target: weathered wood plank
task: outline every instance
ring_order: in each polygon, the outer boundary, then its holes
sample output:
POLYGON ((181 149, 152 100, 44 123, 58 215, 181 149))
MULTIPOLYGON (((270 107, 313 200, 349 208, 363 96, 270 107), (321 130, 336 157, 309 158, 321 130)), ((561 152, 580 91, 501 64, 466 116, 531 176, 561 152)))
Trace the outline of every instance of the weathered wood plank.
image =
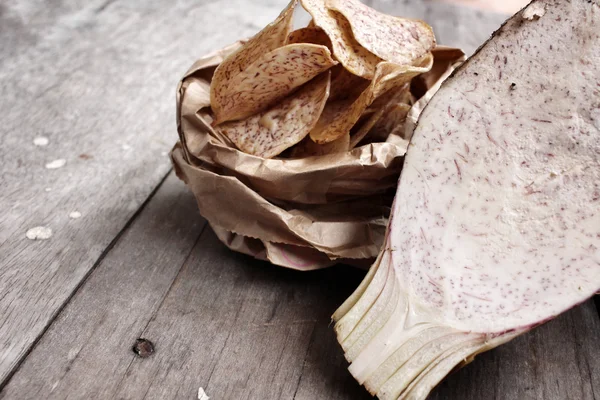
POLYGON ((33 1, 2 1, 0 5, 0 105, 3 114, 0 129, 0 278, 0 386, 91 269, 103 252, 169 170, 170 166, 166 153, 176 139, 174 120, 174 93, 177 80, 198 56, 253 32, 276 16, 283 1, 274 5, 264 2, 229 1, 226 9, 218 2, 203 0, 183 0, 175 3, 157 0, 140 2, 132 0, 100 1, 64 0, 43 4, 33 1), (47 241, 32 241, 25 238, 27 229, 40 225, 51 228, 54 235, 47 241), (58 169, 46 169, 45 164, 57 159, 66 159, 66 165, 58 169), (48 146, 34 146, 33 139, 41 135, 49 139, 48 146), (68 217, 72 211, 79 211, 83 216, 76 220, 68 217))
POLYGON ((365 389, 353 382, 348 384, 349 373, 347 369, 348 365, 337 341, 331 324, 319 324, 313 332, 305 361, 302 370, 302 375, 293 399, 298 400, 328 399, 337 400, 359 400, 372 398, 365 389))
POLYGON ((197 241, 203 222, 196 215, 194 198, 171 176, 140 215, 77 293, 20 367, 0 396, 6 399, 39 398, 55 399, 72 398, 144 398, 167 399, 192 398, 201 385, 216 398, 229 399, 262 398, 292 398, 301 385, 297 398, 315 398, 304 394, 306 389, 331 395, 326 398, 368 398, 347 372, 345 362, 329 326, 331 313, 358 284, 364 273, 347 266, 309 273, 303 273, 274 267, 231 252, 220 243, 208 228, 197 241), (148 359, 137 358, 131 351, 131 345, 140 335, 156 343, 156 353, 148 359))
POLYGON ((57 319, 51 329, 43 336, 35 349, 8 386, 0 393, 0 398, 30 399, 63 398, 109 398, 117 389, 133 359, 132 344, 140 336, 169 291, 175 279, 207 223, 198 214, 193 196, 183 189, 183 184, 172 174, 150 202, 127 230, 84 285, 85 289, 78 292, 57 319))
POLYGON ((148 388, 146 398, 155 399, 186 398, 193 395, 201 385, 211 397, 226 399, 290 399, 294 397, 300 382, 313 387, 325 398, 348 398, 348 394, 355 393, 361 398, 365 398, 364 393, 347 372, 339 348, 331 347, 332 358, 314 355, 315 342, 323 342, 322 332, 330 328, 330 316, 342 298, 350 294, 364 273, 344 266, 326 270, 304 273, 271 266, 231 252, 218 242, 211 230, 206 231, 157 314, 143 334, 156 340, 164 351, 152 362, 135 361, 125 382, 115 396, 119 398, 142 398, 139 393, 140 388, 148 388), (337 370, 337 379, 325 380, 318 375, 307 373, 307 369, 337 370))

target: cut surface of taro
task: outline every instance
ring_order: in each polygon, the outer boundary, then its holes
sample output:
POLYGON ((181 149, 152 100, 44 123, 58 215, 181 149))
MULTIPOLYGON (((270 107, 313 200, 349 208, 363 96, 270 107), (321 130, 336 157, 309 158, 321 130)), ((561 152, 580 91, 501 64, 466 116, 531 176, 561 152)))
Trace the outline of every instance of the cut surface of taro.
POLYGON ((397 191, 385 244, 380 256, 356 291, 334 315, 335 329, 354 377, 379 399, 423 399, 454 368, 471 360, 475 355, 506 342, 588 299, 600 290, 600 29, 600 5, 598 0, 536 0, 505 23, 484 46, 448 79, 423 111, 411 141, 397 191))

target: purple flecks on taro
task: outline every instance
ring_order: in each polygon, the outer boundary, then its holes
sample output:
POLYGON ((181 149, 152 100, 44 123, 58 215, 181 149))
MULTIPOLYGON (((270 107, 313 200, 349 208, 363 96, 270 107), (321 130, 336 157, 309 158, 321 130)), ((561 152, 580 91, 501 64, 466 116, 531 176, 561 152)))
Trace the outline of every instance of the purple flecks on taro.
POLYGON ((449 78, 423 111, 409 147, 395 200, 385 248, 360 287, 334 315, 336 333, 349 361, 352 375, 380 399, 412 398, 421 400, 451 369, 473 355, 499 345, 593 296, 600 288, 600 42, 600 0, 537 0, 508 21, 478 52, 449 78), (377 326, 377 331, 368 330, 367 325, 377 326))
POLYGON ((228 122, 220 125, 216 128, 229 138, 238 148, 246 153, 266 158, 273 157, 302 140, 316 124, 322 112, 329 93, 331 73, 327 71, 303 86, 294 94, 284 99, 274 107, 240 121, 228 122))
MULTIPOLYGON (((599 108, 591 100, 592 92, 598 92, 599 64, 596 58, 600 51, 599 33, 582 48, 562 45, 562 52, 551 58, 537 56, 536 47, 548 48, 555 42, 579 43, 575 31, 545 28, 544 24, 555 24, 553 17, 561 13, 557 8, 549 7, 545 16, 535 21, 536 28, 519 30, 524 59, 509 63, 507 57, 484 50, 469 62, 469 67, 459 71, 431 102, 420 120, 420 134, 415 134, 400 186, 411 189, 398 192, 401 200, 396 202, 396 214, 417 216, 419 229, 412 235, 420 235, 424 228, 432 237, 444 237, 458 228, 429 226, 426 217, 440 210, 452 214, 454 223, 465 221, 475 232, 480 226, 492 231, 484 239, 472 234, 461 235, 461 242, 445 242, 443 252, 454 246, 464 249, 452 261, 459 265, 466 260, 479 260, 489 267, 483 269, 503 282, 500 288, 487 287, 479 275, 470 280, 465 289, 479 294, 462 301, 465 307, 458 315, 450 309, 443 314, 457 326, 498 331, 514 326, 524 326, 557 313, 581 297, 578 289, 573 296, 568 293, 571 288, 547 283, 570 280, 575 288, 583 287, 588 296, 597 289, 598 264, 594 261, 600 254, 587 251, 600 225, 596 210, 600 137, 591 115, 599 108), (503 290, 530 261, 532 249, 540 249, 535 256, 536 263, 549 262, 546 270, 531 270, 534 283, 548 300, 543 310, 535 306, 541 304, 528 284, 516 286, 507 297, 503 290), (429 187, 442 182, 444 193, 460 199, 449 210, 443 196, 431 201, 426 209, 421 200, 415 201, 413 193, 430 193, 429 187), (550 249, 565 247, 576 256, 570 261, 579 267, 567 272, 550 249), (482 91, 462 92, 463 88, 485 79, 486 101, 481 101, 482 91), (492 297, 499 307, 483 313, 478 297, 492 297), (468 139, 456 116, 458 112, 464 114, 464 124, 472 127, 468 139), (465 143, 479 153, 456 158, 457 153, 465 152, 465 143), (545 91, 571 94, 554 98, 550 106, 545 91), (430 182, 411 172, 411 165, 418 166, 430 182), (493 194, 495 202, 486 201, 482 194, 493 194), (502 79, 495 79, 494 69, 503 71, 502 79), (511 91, 510 98, 506 96, 506 87, 519 88, 511 91), (452 160, 455 168, 447 169, 447 160, 452 160), (443 113, 449 118, 432 118, 443 113), (498 309, 507 310, 499 314, 506 318, 498 318, 498 309), (487 227, 489 220, 496 221, 492 227, 487 227), (479 76, 473 76, 472 69, 479 71, 479 76), (463 206, 472 212, 462 213, 463 206), (459 132, 450 137, 446 132, 459 132), (441 146, 430 146, 437 141, 441 146)), ((425 274, 440 268, 439 262, 429 262, 430 243, 418 248, 403 248, 395 254, 395 265, 413 265, 404 271, 423 302, 439 305, 441 295, 422 279, 425 274)), ((503 29, 507 33, 494 42, 508 51, 517 46, 511 33, 515 26, 514 21, 503 29)), ((442 294, 451 305, 454 298, 464 298, 460 292, 446 291, 442 294)), ((452 275, 453 265, 440 267, 452 275)), ((583 13, 584 9, 573 6, 573 13, 583 13)))
POLYGON ((234 76, 224 85, 220 86, 213 81, 211 97, 211 102, 218 124, 225 121, 242 119, 262 111, 288 95, 295 89, 337 64, 326 46, 302 43, 286 45, 263 55, 245 69, 234 76))

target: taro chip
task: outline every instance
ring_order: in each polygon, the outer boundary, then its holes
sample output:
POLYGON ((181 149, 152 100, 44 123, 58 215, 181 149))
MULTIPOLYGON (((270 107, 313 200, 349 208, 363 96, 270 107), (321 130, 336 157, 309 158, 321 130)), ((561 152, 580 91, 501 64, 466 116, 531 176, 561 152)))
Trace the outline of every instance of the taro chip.
POLYGON ((370 81, 353 74, 347 70, 341 65, 337 65, 332 70, 332 77, 329 101, 333 101, 351 98, 356 99, 369 85, 370 81))
POLYGON ((365 136, 370 142, 385 142, 391 134, 395 134, 404 138, 404 126, 408 113, 412 107, 409 104, 400 102, 392 104, 385 108, 381 117, 372 126, 365 136))
POLYGON ((370 113, 367 118, 364 119, 364 121, 359 121, 352 129, 350 135, 350 141, 349 145, 351 149, 356 147, 367 135, 370 131, 373 126, 380 120, 384 113, 384 109, 382 108, 370 113))
POLYGON ((378 65, 373 79, 369 85, 355 101, 348 99, 328 103, 325 108, 316 126, 311 130, 310 135, 311 139, 315 142, 321 144, 330 142, 349 132, 359 119, 364 112, 373 102, 377 98, 392 89, 404 86, 412 80, 415 76, 428 71, 431 67, 432 59, 426 67, 400 66, 393 63, 383 62, 378 65))
POLYGON ((211 105, 216 118, 215 125, 226 121, 243 119, 264 110, 289 94, 295 89, 331 67, 337 64, 326 46, 302 43, 283 46, 264 55, 243 71, 238 73, 229 80, 227 91, 217 86, 211 87, 211 105))
POLYGON ((460 49, 441 45, 438 45, 431 51, 434 57, 434 63, 441 62, 448 62, 451 64, 458 61, 464 61, 465 57, 465 53, 460 49))
POLYGON ((294 10, 297 4, 298 0, 292 0, 288 5, 275 20, 247 41, 243 46, 223 60, 216 69, 214 73, 211 85, 211 105, 215 97, 214 89, 218 89, 223 93, 228 93, 231 86, 228 81, 238 73, 246 68, 262 56, 286 44, 287 38, 292 29, 294 10))
POLYGON ((311 23, 321 28, 328 36, 332 42, 333 52, 337 60, 347 69, 352 73, 367 79, 371 79, 374 75, 377 64, 383 60, 361 46, 354 37, 349 23, 341 14, 328 10, 325 6, 324 0, 301 0, 301 4, 312 17, 311 23))
POLYGON ((391 118, 390 114, 399 103, 407 103, 403 105, 410 109, 409 103, 411 99, 409 87, 409 83, 399 88, 394 88, 377 98, 365 111, 358 122, 351 130, 351 135, 350 148, 354 148, 359 144, 367 137, 369 142, 384 142, 387 135, 380 137, 373 136, 373 131, 382 121, 391 118))
POLYGON ((310 138, 315 142, 319 144, 324 144, 333 141, 347 133, 349 133, 350 129, 358 119, 363 110, 358 105, 360 97, 356 100, 349 98, 327 103, 315 127, 310 133, 310 138))
MULTIPOLYGON (((386 93, 375 100, 370 107, 369 107, 364 111, 362 116, 352 128, 351 131, 350 148, 356 147, 367 135, 375 124, 383 117, 388 107, 388 103, 393 101, 395 90, 391 90, 386 93)), ((407 86, 406 84, 403 88, 407 86)))
POLYGON ((263 55, 281 46, 285 45, 289 34, 292 30, 293 18, 294 11, 298 0, 292 0, 288 5, 281 13, 276 20, 272 22, 250 39, 239 49, 227 57, 218 67, 214 77, 221 82, 216 82, 220 85, 224 84, 231 76, 244 69, 263 55))
POLYGON ((423 58, 435 47, 435 38, 432 28, 423 21, 396 17, 378 12, 357 0, 327 0, 326 7, 340 13, 348 20, 355 40, 367 50, 384 60, 401 65, 418 65, 423 58))
POLYGON ((331 72, 327 71, 303 86, 296 92, 269 109, 252 116, 244 120, 225 123, 217 127, 219 131, 225 135, 235 144, 237 148, 246 153, 265 158, 272 158, 300 141, 306 137, 319 118, 329 94, 331 72))
POLYGON ((319 28, 315 27, 304 27, 296 30, 290 33, 288 37, 287 44, 302 43, 306 43, 322 45, 327 47, 331 52, 332 48, 331 41, 325 32, 319 28))
POLYGON ((374 108, 377 110, 382 110, 381 116, 372 124, 370 129, 365 135, 366 140, 370 142, 382 142, 386 141, 389 135, 399 131, 402 136, 407 115, 411 108, 413 101, 409 83, 400 89, 394 89, 377 99, 370 108, 374 108))
POLYGON ((301 158, 315 156, 321 156, 345 152, 350 149, 350 134, 348 133, 331 142, 323 144, 318 144, 312 141, 309 136, 306 137, 292 149, 290 157, 295 158, 301 158))

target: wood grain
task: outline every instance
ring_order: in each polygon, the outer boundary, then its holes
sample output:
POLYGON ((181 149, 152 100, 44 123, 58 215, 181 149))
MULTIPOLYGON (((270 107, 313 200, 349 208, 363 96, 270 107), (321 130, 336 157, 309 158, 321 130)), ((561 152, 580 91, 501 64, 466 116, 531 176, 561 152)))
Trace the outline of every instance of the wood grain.
POLYGON ((5 399, 43 398, 48 399, 81 398, 173 399, 192 398, 200 386, 217 399, 234 399, 317 398, 311 394, 332 393, 331 399, 369 398, 346 371, 346 363, 329 326, 331 313, 358 284, 364 273, 348 266, 308 273, 286 270, 233 253, 220 243, 209 228, 200 235, 204 222, 196 215, 194 198, 172 175, 63 311, 13 377, 0 396, 5 399), (155 343, 156 353, 145 360, 135 356, 130 347, 139 336, 155 343))
MULTIPOLYGON (((32 398, 109 398, 118 388, 135 356, 131 349, 135 339, 143 335, 144 328, 154 316, 199 237, 206 223, 198 214, 193 196, 183 189, 183 185, 172 174, 140 215, 127 230, 84 285, 85 289, 78 292, 50 329, 41 339, 36 348, 22 367, 21 373, 14 376, 0 397, 25 399, 32 398), (41 353, 51 351, 52 356, 41 353)), ((157 343, 159 351, 163 343, 157 343)))
POLYGON ((106 249, 169 170, 170 164, 166 152, 176 140, 174 94, 178 79, 198 56, 253 32, 277 15, 280 5, 250 4, 241 0, 229 2, 232 8, 225 10, 217 2, 205 0, 183 0, 176 3, 154 0, 141 2, 123 1, 54 1, 43 6, 33 1, 2 1, 0 5, 0 105, 3 114, 0 129, 0 210, 0 386, 90 271, 106 249), (53 236, 47 241, 32 241, 25 238, 26 231, 36 225, 52 228, 53 236), (58 169, 46 169, 45 164, 57 159, 66 159, 66 165, 58 169), (49 145, 42 147, 34 146, 33 139, 38 136, 48 137, 49 145), (76 220, 68 218, 71 211, 79 211, 83 216, 76 220))
POLYGON ((518 11, 530 2, 529 0, 437 0, 439 1, 472 7, 476 7, 486 11, 490 11, 503 13, 510 14, 516 13, 518 11))

